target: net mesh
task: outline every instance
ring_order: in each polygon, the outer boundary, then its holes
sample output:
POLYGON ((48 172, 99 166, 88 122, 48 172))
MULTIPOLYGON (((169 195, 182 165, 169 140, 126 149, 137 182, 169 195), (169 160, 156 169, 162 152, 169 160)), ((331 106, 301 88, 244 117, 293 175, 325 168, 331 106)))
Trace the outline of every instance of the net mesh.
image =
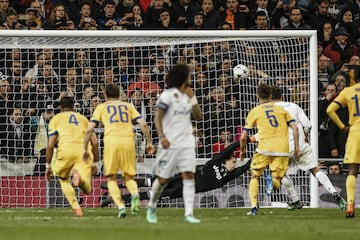
MULTIPOLYGON (((247 112, 257 104, 256 94, 258 83, 265 82, 282 86, 285 99, 299 104, 309 116, 309 39, 302 37, 252 38, 197 38, 113 37, 0 37, 2 43, 0 69, 7 78, 8 82, 2 80, 1 97, 1 184, 0 207, 59 207, 67 205, 56 179, 47 184, 44 177, 45 165, 45 150, 47 142, 47 123, 56 111, 59 99, 65 95, 74 96, 76 102, 75 109, 89 118, 97 104, 104 101, 103 90, 106 83, 115 83, 122 86, 123 91, 122 98, 133 103, 149 124, 154 143, 159 143, 153 120, 155 102, 161 90, 165 88, 164 79, 168 70, 176 63, 187 63, 192 70, 191 78, 192 86, 201 106, 204 115, 202 121, 194 122, 194 134, 197 140, 197 164, 202 164, 211 158, 229 142, 238 141, 247 112), (238 64, 245 64, 250 71, 248 79, 237 79, 233 77, 232 68, 238 64), (140 85, 134 83, 139 81, 146 82, 140 85)), ((196 195, 196 207, 242 207, 250 205, 248 197, 247 186, 250 176, 250 171, 220 188, 196 195)), ((78 193, 81 203, 89 207, 101 206, 101 200, 106 199, 107 190, 100 187, 106 180, 101 171, 93 178, 93 192, 86 196, 78 193)), ((154 156, 144 154, 144 141, 140 132, 135 128, 137 135, 137 178, 141 179, 150 175, 154 156)), ((298 192, 304 205, 309 205, 309 175, 295 169, 292 175, 298 192)), ((282 188, 270 197, 265 195, 264 185, 265 181, 262 177, 260 184, 259 206, 269 206, 274 202, 285 202, 289 200, 282 188)), ((160 205, 164 207, 175 207, 184 206, 181 199, 161 198, 160 205)), ((102 148, 102 139, 103 130, 100 125, 96 130, 102 148)), ((249 144, 249 159, 255 148, 255 144, 249 144)), ((141 191, 146 192, 148 187, 140 187, 141 191)), ((102 149, 100 150, 100 162, 102 159, 102 149)))

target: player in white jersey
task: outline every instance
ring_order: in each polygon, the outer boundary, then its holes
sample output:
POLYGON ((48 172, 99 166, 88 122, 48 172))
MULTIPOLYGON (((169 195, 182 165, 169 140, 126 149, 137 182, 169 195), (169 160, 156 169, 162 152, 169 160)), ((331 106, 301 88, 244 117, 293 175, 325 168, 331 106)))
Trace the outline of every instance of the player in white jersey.
POLYGON ((166 80, 167 89, 161 94, 157 102, 155 117, 155 124, 160 140, 160 145, 157 154, 157 159, 154 167, 156 172, 157 177, 152 186, 152 195, 149 200, 146 219, 150 223, 157 223, 157 217, 156 208, 157 202, 163 190, 177 171, 181 173, 183 184, 183 194, 185 213, 184 221, 190 223, 198 223, 201 221, 193 216, 193 209, 195 193, 195 188, 194 175, 196 166, 195 161, 195 139, 192 133, 192 126, 191 119, 200 120, 202 116, 201 111, 193 91, 190 87, 189 78, 190 71, 187 65, 178 64, 173 67, 167 75, 166 80))
MULTIPOLYGON (((310 121, 302 109, 297 105, 293 103, 289 102, 285 102, 281 101, 282 95, 281 89, 277 86, 273 86, 271 90, 272 95, 272 99, 277 105, 281 106, 290 113, 290 114, 295 120, 298 126, 299 138, 299 145, 301 154, 298 158, 294 156, 294 143, 292 131, 289 127, 289 144, 290 150, 289 167, 294 165, 304 171, 310 171, 314 177, 318 180, 333 197, 336 201, 341 209, 346 210, 346 202, 340 195, 336 190, 326 174, 319 169, 317 160, 314 156, 313 151, 310 145, 306 140, 304 130, 308 134, 311 128, 311 123, 310 121)), ((284 175, 286 176, 282 180, 282 185, 283 185, 292 201, 288 208, 290 210, 303 208, 296 193, 293 182, 288 175, 284 175)))

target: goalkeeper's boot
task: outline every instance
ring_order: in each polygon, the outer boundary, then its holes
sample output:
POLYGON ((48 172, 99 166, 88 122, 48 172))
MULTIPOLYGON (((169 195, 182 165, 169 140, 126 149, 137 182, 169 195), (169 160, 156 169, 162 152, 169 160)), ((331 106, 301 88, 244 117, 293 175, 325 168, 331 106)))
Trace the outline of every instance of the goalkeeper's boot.
POLYGON ((153 224, 157 223, 157 209, 149 206, 148 205, 146 215, 146 219, 148 223, 155 223, 153 224))
POLYGON ((348 203, 346 209, 346 218, 353 218, 355 216, 354 213, 354 203, 348 203))
POLYGON ((255 207, 251 208, 251 210, 246 214, 249 216, 256 216, 258 212, 258 208, 256 207, 255 207))
POLYGON ((302 209, 303 206, 302 205, 300 201, 298 199, 298 201, 290 203, 288 206, 288 210, 291 210, 302 209))
POLYGON ((267 196, 271 196, 272 192, 273 192, 273 188, 272 177, 270 172, 268 172, 266 176, 266 186, 265 191, 267 196))
POLYGON ((78 187, 80 185, 81 179, 79 172, 75 169, 74 168, 73 172, 72 176, 73 174, 72 182, 74 187, 78 187))
POLYGON ((135 194, 133 194, 131 198, 131 214, 134 215, 138 214, 139 210, 139 205, 140 201, 139 194, 137 193, 135 194))
POLYGON ((341 196, 338 192, 334 192, 336 193, 333 193, 333 198, 335 199, 339 206, 342 210, 346 210, 347 204, 346 202, 341 196))
POLYGON ((200 223, 200 220, 191 215, 188 215, 184 217, 184 222, 189 223, 195 224, 200 223))
POLYGON ((81 207, 77 207, 79 208, 75 208, 74 207, 73 212, 76 217, 82 217, 83 216, 83 212, 81 207))
POLYGON ((124 205, 123 207, 119 208, 118 211, 118 218, 125 218, 126 216, 126 209, 124 205))

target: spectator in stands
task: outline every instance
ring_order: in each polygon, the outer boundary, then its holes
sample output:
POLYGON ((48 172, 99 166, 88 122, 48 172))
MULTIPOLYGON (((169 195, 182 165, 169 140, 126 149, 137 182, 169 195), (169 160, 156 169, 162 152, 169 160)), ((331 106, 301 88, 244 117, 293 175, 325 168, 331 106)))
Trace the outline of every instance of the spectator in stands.
POLYGON ((339 17, 339 22, 335 25, 335 29, 337 29, 340 27, 344 27, 349 34, 349 38, 348 40, 353 43, 358 44, 358 40, 360 36, 360 32, 359 29, 360 25, 354 21, 353 16, 352 9, 347 7, 340 12, 339 17))
POLYGON ((291 8, 289 18, 288 25, 283 28, 283 29, 288 30, 294 30, 298 29, 299 30, 304 30, 312 28, 304 22, 301 8, 297 6, 295 6, 291 8))
POLYGON ((93 18, 92 17, 92 11, 91 4, 92 3, 85 1, 81 3, 80 8, 80 17, 79 21, 77 25, 77 28, 83 30, 96 30, 97 28, 97 24, 95 19, 93 18))
POLYGON ((55 116, 55 110, 52 103, 47 104, 45 109, 40 115, 32 116, 30 118, 30 123, 31 139, 33 142, 34 155, 36 156, 37 160, 34 168, 33 175, 38 176, 44 176, 46 167, 45 159, 47 144, 48 129, 48 125, 53 116, 55 116))
POLYGON ((63 4, 59 4, 55 6, 54 7, 51 12, 47 26, 45 26, 45 29, 54 30, 73 30, 75 29, 75 25, 73 21, 70 20, 68 15, 63 4))
POLYGON ((189 0, 177 0, 173 3, 172 7, 174 14, 174 20, 176 21, 176 25, 175 23, 177 29, 187 29, 193 25, 194 23, 194 17, 195 13, 199 12, 200 10, 195 4, 193 1, 189 0))
POLYGON ((257 11, 255 14, 255 20, 254 18, 255 23, 256 24, 248 29, 252 30, 269 30, 269 26, 267 16, 265 12, 263 11, 257 11))
POLYGON ((78 81, 78 77, 77 72, 75 68, 69 68, 66 70, 66 74, 63 81, 61 81, 61 92, 58 100, 59 102, 61 98, 65 96, 71 97, 75 98, 74 99, 76 103, 79 98, 78 96, 81 92, 81 89, 79 88, 78 81))
POLYGON ((93 68, 89 67, 85 67, 83 68, 81 73, 79 82, 82 84, 87 85, 89 85, 95 88, 97 83, 97 80, 95 76, 93 68))
POLYGON ((326 47, 324 51, 324 55, 330 58, 334 65, 336 70, 340 69, 340 68, 344 62, 345 63, 349 61, 351 57, 351 56, 359 54, 358 53, 358 47, 351 42, 349 40, 350 35, 349 34, 344 27, 340 27, 336 30, 335 35, 335 41, 331 43, 326 47))
POLYGON ((161 90, 162 90, 160 86, 156 83, 152 81, 151 76, 150 70, 149 66, 145 65, 138 67, 136 82, 133 83, 129 85, 128 90, 128 97, 130 97, 134 89, 142 89, 146 98, 149 93, 155 93, 160 94, 161 90))
POLYGON ((194 73, 195 77, 194 81, 192 81, 192 87, 194 90, 195 96, 197 97, 200 107, 202 108, 209 102, 210 98, 209 91, 210 93, 210 82, 206 72, 200 71, 198 71, 194 73))
POLYGON ((192 133, 195 138, 196 154, 196 155, 198 158, 202 158, 207 157, 206 145, 204 136, 203 131, 201 131, 198 127, 194 126, 193 127, 193 131, 192 133))
POLYGON ((95 90, 88 84, 84 84, 82 97, 80 98, 79 102, 81 110, 80 111, 81 114, 87 117, 90 117, 91 115, 90 109, 91 99, 95 94, 95 90))
POLYGON ((199 30, 204 29, 203 27, 204 23, 203 16, 201 12, 197 12, 195 13, 194 14, 193 25, 189 27, 189 30, 199 30))
POLYGON ((151 79, 154 81, 163 89, 165 88, 165 78, 167 74, 168 70, 167 66, 166 65, 164 56, 160 53, 156 54, 154 61, 156 61, 155 62, 151 70, 151 75, 152 73, 151 79))
POLYGON ((342 174, 342 172, 339 164, 333 164, 329 166, 328 169, 328 174, 331 175, 338 175, 342 174))
POLYGON ((354 55, 352 56, 351 56, 350 60, 348 63, 344 63, 338 71, 333 74, 330 81, 333 82, 334 82, 338 74, 345 76, 346 81, 346 85, 350 85, 350 76, 352 68, 356 66, 356 65, 360 65, 360 58, 358 55, 354 55))
POLYGON ((88 54, 89 49, 80 49, 76 51, 75 52, 73 56, 73 61, 68 61, 70 62, 69 66, 73 67, 76 69, 78 76, 80 76, 84 68, 91 66, 90 60, 88 54))
POLYGON ((213 144, 212 147, 212 152, 214 155, 219 153, 222 151, 231 144, 232 140, 232 133, 229 129, 223 128, 220 131, 220 135, 218 141, 213 144))
POLYGON ((116 7, 117 11, 116 9, 117 14, 121 17, 124 17, 124 13, 128 12, 130 9, 132 13, 132 9, 135 4, 135 0, 120 0, 115 4, 117 5, 116 7))
POLYGON ((97 20, 98 28, 102 30, 118 30, 120 29, 120 25, 119 23, 121 19, 119 16, 116 16, 116 6, 115 1, 111 0, 105 0, 103 3, 103 15, 100 17, 95 20, 97 20))
POLYGON ((161 23, 160 16, 161 12, 164 10, 169 8, 168 4, 163 0, 152 0, 152 2, 145 14, 144 19, 144 27, 146 28, 153 29, 159 26, 160 21, 161 23))
POLYGON ((5 155, 10 162, 23 163, 28 163, 31 151, 30 146, 30 137, 28 117, 24 119, 23 112, 22 108, 15 107, 10 114, 7 121, 6 128, 6 136, 5 138, 7 141, 5 145, 6 147, 6 151, 5 155))
POLYGON ((9 30, 13 29, 20 30, 22 29, 22 25, 19 23, 18 22, 18 15, 15 13, 11 14, 9 14, 7 15, 5 20, 3 24, 1 26, 0 24, 1 29, 5 30, 9 30))
POLYGON ((139 28, 143 28, 144 24, 143 18, 144 20, 144 15, 142 10, 140 6, 136 4, 132 7, 132 10, 134 15, 135 21, 139 28))
POLYGON ((40 30, 41 28, 40 24, 39 26, 37 20, 38 19, 37 12, 38 12, 36 9, 32 8, 27 8, 25 14, 20 15, 18 18, 18 24, 19 22, 22 26, 21 25, 22 30, 40 30))
POLYGON ((337 22, 337 20, 332 17, 329 13, 329 1, 327 0, 320 0, 317 5, 317 9, 315 13, 310 15, 309 19, 307 23, 308 24, 314 29, 321 31, 323 26, 324 22, 331 22, 334 27, 337 22))
POLYGON ((255 2, 256 4, 250 8, 249 12, 249 16, 251 24, 248 26, 252 26, 257 23, 255 23, 256 13, 260 11, 263 11, 265 14, 268 25, 268 28, 271 29, 273 24, 272 21, 272 14, 274 10, 274 6, 275 7, 272 1, 266 0, 256 0, 255 2))
POLYGON ((40 28, 40 29, 44 29, 47 24, 48 24, 47 15, 49 18, 52 6, 51 1, 48 0, 42 1, 35 0, 30 3, 30 8, 35 9, 37 12, 37 17, 35 20, 35 21, 40 28))
POLYGON ((127 101, 128 98, 127 97, 123 89, 121 84, 119 84, 119 80, 116 77, 114 73, 114 69, 111 67, 106 67, 103 71, 103 76, 100 78, 99 83, 96 90, 99 93, 104 93, 106 85, 111 83, 119 85, 120 91, 120 99, 123 101, 127 101))
POLYGON ((329 131, 329 124, 330 120, 327 114, 326 115, 326 110, 329 104, 334 100, 337 95, 337 88, 335 84, 331 83, 329 83, 326 87, 325 93, 323 97, 319 100, 318 112, 319 112, 318 118, 319 124, 319 141, 318 139, 319 147, 319 157, 322 158, 326 158, 330 157, 329 131))
POLYGON ((120 19, 119 24, 122 28, 122 30, 129 30, 138 29, 142 28, 144 23, 140 15, 136 16, 135 15, 131 7, 128 9, 124 10, 124 14, 122 18, 120 19))
POLYGON ((232 134, 234 132, 234 128, 239 125, 239 117, 236 112, 233 111, 233 108, 225 98, 224 90, 220 87, 216 87, 212 89, 210 94, 211 96, 209 104, 205 106, 204 117, 205 121, 204 126, 205 126, 204 131, 206 137, 211 138, 209 142, 213 143, 217 141, 220 135, 219 128, 224 127, 231 130, 232 134))
POLYGON ((350 3, 351 1, 332 0, 329 0, 329 7, 328 11, 329 15, 335 19, 337 19, 341 20, 342 11, 344 11, 344 9, 349 8, 350 3))
POLYGON ((323 25, 322 26, 321 30, 318 31, 318 41, 322 43, 323 48, 325 48, 331 43, 335 40, 334 35, 334 26, 332 25, 333 23, 329 21, 324 21, 323 25))
POLYGON ((154 25, 154 29, 165 30, 172 30, 176 29, 176 25, 173 22, 171 15, 171 11, 168 9, 162 9, 164 10, 160 11, 160 17, 158 23, 154 25))
POLYGON ((210 29, 214 30, 219 29, 223 21, 218 11, 214 9, 214 0, 202 0, 201 7, 201 11, 203 18, 203 29, 207 29, 210 30, 210 29))
MULTIPOLYGON (((13 104, 12 105, 12 101, 9 98, 9 93, 11 89, 10 86, 8 79, 7 81, 8 76, 6 75, 1 71, 0 72, 0 124, 1 126, 5 126, 6 120, 8 113, 9 109, 11 109, 13 104)), ((2 144, 1 144, 1 146, 6 146, 2 144)))
POLYGON ((240 8, 239 4, 239 0, 226 0, 226 10, 222 13, 224 21, 230 24, 232 30, 236 30, 243 29, 247 28, 250 18, 248 18, 248 13, 249 9, 246 10, 247 6, 242 4, 240 8))
POLYGON ((231 24, 227 22, 223 22, 220 27, 221 30, 232 30, 232 28, 231 24))
POLYGON ((127 90, 128 86, 134 81, 134 76, 133 78, 134 72, 134 71, 132 67, 130 66, 131 64, 127 55, 126 51, 121 51, 116 62, 117 64, 114 70, 115 75, 117 79, 118 79, 124 90, 127 90))
POLYGON ((319 97, 324 92, 327 85, 329 84, 331 76, 333 73, 334 71, 332 66, 331 68, 331 61, 328 57, 324 55, 320 55, 318 59, 318 73, 319 91, 319 97))
POLYGON ((9 6, 9 0, 1 0, 0 3, 0 25, 2 25, 5 21, 7 17, 7 16, 12 15, 17 15, 17 13, 14 8, 9 6))

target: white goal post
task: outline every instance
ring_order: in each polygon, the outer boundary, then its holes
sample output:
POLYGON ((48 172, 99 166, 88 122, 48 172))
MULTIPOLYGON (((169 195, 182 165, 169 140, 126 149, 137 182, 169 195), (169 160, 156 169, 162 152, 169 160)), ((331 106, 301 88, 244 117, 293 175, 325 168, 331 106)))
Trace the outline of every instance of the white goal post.
MULTIPOLYGON (((164 88, 164 77, 168 69, 175 63, 186 63, 193 68, 192 79, 196 95, 201 98, 205 119, 200 123, 196 123, 197 130, 201 132, 196 138, 202 140, 202 146, 198 148, 198 164, 202 163, 214 155, 214 144, 218 141, 223 130, 229 130, 235 139, 249 109, 256 104, 256 87, 259 81, 265 81, 271 84, 280 84, 286 91, 287 100, 301 104, 312 122, 311 143, 315 157, 318 158, 318 124, 317 35, 315 30, 288 31, 284 30, 254 31, 115 31, 33 31, 5 30, 0 32, 0 57, 5 60, 0 64, 0 71, 7 76, 10 86, 8 96, 12 97, 11 109, 2 109, 0 115, 3 127, 8 124, 12 116, 13 109, 21 108, 23 119, 21 125, 25 129, 25 119, 31 136, 22 142, 27 142, 28 154, 12 152, 12 157, 9 135, 10 130, 4 127, 1 131, 0 194, 0 207, 47 207, 67 206, 59 194, 56 181, 46 185, 41 170, 34 170, 40 163, 41 148, 36 147, 40 137, 41 117, 48 111, 57 107, 56 102, 63 91, 67 91, 69 69, 75 69, 75 87, 72 92, 77 99, 78 109, 90 114, 92 110, 89 105, 93 96, 101 97, 102 86, 108 79, 122 85, 126 99, 130 100, 137 87, 130 91, 130 86, 137 78, 143 66, 150 71, 151 81, 157 84, 160 90, 164 88), (250 76, 245 82, 232 78, 232 67, 238 64, 248 65, 250 76), (90 98, 85 101, 86 96, 81 93, 88 87, 93 88, 90 98), (53 84, 46 83, 45 69, 50 71, 50 80, 57 80, 53 84), (85 77, 85 70, 90 68, 92 72, 92 81, 85 77), (220 108, 219 97, 222 93, 226 102, 220 108), (15 64, 20 64, 20 77, 15 70, 15 64), (24 88, 24 80, 29 84, 24 88), (37 124, 31 125, 37 118, 37 124), (20 87, 16 90, 17 83, 20 87)), ((227 190, 214 190, 209 193, 197 194, 196 207, 248 207, 249 203, 246 188, 249 180, 247 175, 242 176, 226 185, 227 190), (212 202, 217 197, 217 203, 212 202)), ((313 208, 319 207, 318 181, 307 173, 294 172, 295 184, 305 184, 296 188, 307 206, 313 208)), ((100 172, 94 179, 94 190, 90 197, 81 195, 84 204, 96 208, 104 192, 99 185, 105 180, 100 172)), ((143 105, 139 105, 139 111, 149 116, 148 121, 151 126, 151 105, 159 92, 157 88, 150 88, 141 92, 144 99, 143 105)), ((154 157, 145 155, 137 159, 139 177, 149 176, 154 157)), ((260 186, 260 206, 271 206, 271 202, 289 201, 281 190, 268 199, 260 186)), ((181 201, 165 200, 163 206, 181 206, 181 201)), ((137 139, 138 154, 142 155, 142 140, 137 139)), ((254 150, 254 144, 248 148, 254 150)))

